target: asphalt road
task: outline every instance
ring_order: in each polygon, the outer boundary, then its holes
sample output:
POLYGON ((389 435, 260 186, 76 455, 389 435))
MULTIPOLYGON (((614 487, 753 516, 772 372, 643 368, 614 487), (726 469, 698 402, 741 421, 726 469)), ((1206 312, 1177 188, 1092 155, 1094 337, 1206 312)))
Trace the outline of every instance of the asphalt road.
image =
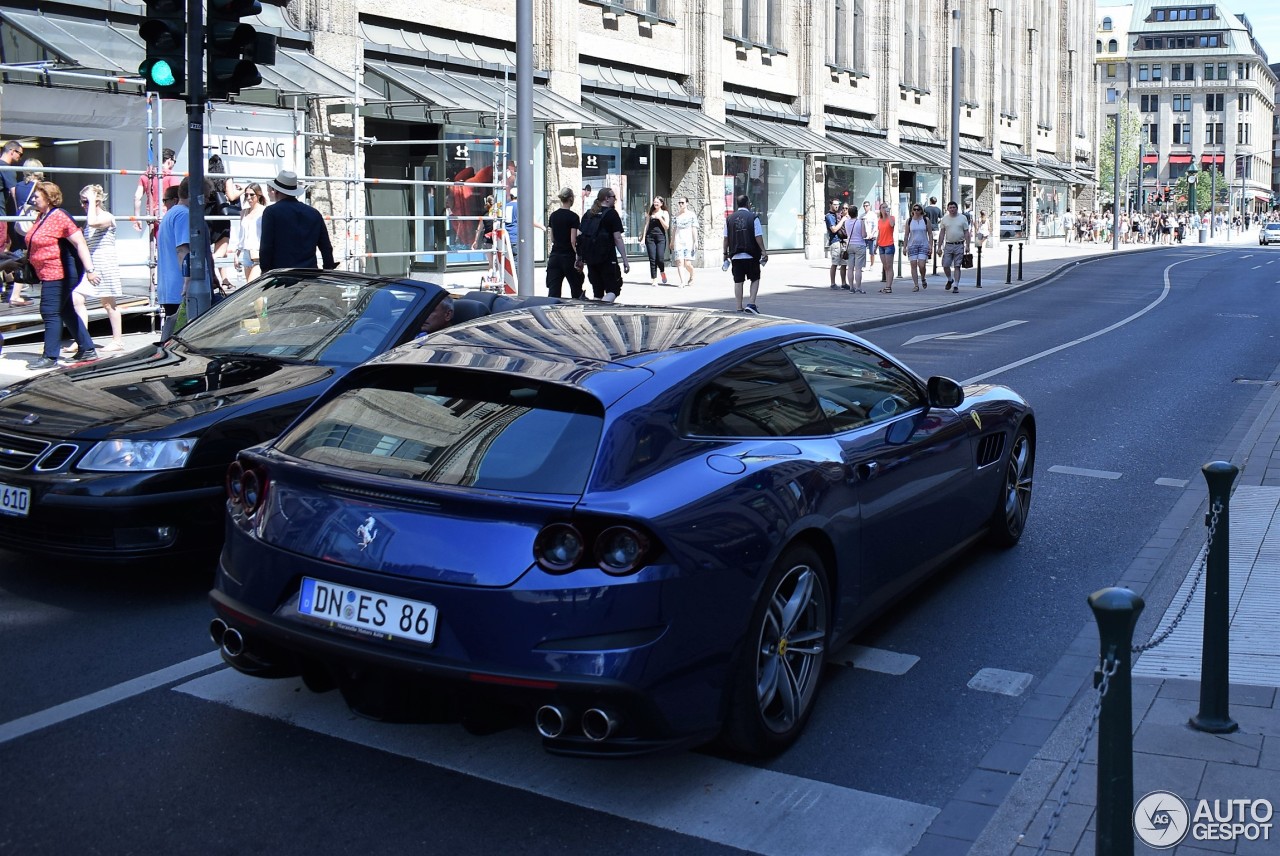
POLYGON ((1277 362, 1280 304, 1280 253, 1189 248, 1088 262, 1038 287, 972 309, 863 332, 922 372, 1011 385, 1036 406, 1040 433, 1032 516, 1021 545, 1010 551, 974 550, 859 637, 859 645, 918 658, 902 674, 833 665, 808 732, 788 754, 756 769, 700 752, 637 762, 583 762, 544 756, 528 726, 481 739, 453 727, 368 724, 348 714, 334 695, 314 696, 292 684, 255 682, 209 664, 185 667, 186 675, 129 696, 121 684, 206 653, 208 569, 190 566, 108 571, 0 554, 0 853, 344 853, 359 849, 390 853, 852 853, 893 824, 945 803, 1020 709, 1023 698, 968 687, 982 668, 1043 677, 1089 617, 1086 594, 1114 581, 1169 511, 1178 493, 1156 479, 1191 480, 1220 445, 1277 362), (56 706, 114 688, 120 700, 59 721, 56 706), (865 808, 867 794, 893 798, 880 809, 865 808))

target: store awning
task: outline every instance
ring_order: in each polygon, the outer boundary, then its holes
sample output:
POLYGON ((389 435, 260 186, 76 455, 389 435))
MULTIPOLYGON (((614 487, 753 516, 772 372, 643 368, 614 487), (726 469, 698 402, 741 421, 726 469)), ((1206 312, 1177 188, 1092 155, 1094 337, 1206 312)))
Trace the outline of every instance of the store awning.
POLYGON ((967 151, 961 151, 961 166, 982 174, 1001 175, 1006 172, 1004 165, 987 154, 967 151))
POLYGON ((1144 154, 1142 157, 1142 164, 1157 164, 1159 161, 1159 156, 1156 154, 1144 154))
MULTIPOLYGON (((798 154, 831 152, 841 150, 837 144, 801 125, 728 114, 725 121, 730 126, 758 140, 745 146, 755 153, 765 153, 771 151, 798 154)), ((743 144, 737 144, 734 148, 740 148, 743 144)))
POLYGON ((881 138, 859 134, 854 134, 828 129, 828 137, 846 149, 844 156, 854 158, 879 162, 908 163, 916 162, 914 157, 893 144, 881 138))
POLYGON ((1093 187, 1097 187, 1097 182, 1091 175, 1074 170, 1069 174, 1073 176, 1074 182, 1086 186, 1093 187))
POLYGON ((709 117, 694 107, 646 100, 623 98, 592 93, 583 93, 583 101, 593 109, 618 121, 631 141, 646 141, 678 147, 694 147, 705 141, 717 141, 748 144, 758 141, 751 136, 709 117))
MULTIPOLYGON (((436 124, 460 123, 495 129, 504 107, 509 116, 515 116, 516 97, 514 80, 508 86, 499 78, 465 74, 381 60, 367 60, 366 67, 382 90, 379 97, 390 103, 372 105, 364 109, 365 115, 375 115, 398 119, 413 118, 436 124)), ((608 124, 595 114, 543 87, 534 86, 534 124, 581 124, 591 126, 608 124)))
POLYGON ((1216 164, 1220 165, 1224 164, 1225 156, 1221 154, 1202 154, 1201 159, 1201 163, 1207 165, 1212 165, 1216 164))
POLYGON ((903 142, 900 147, 917 163, 948 170, 950 169, 950 152, 936 147, 903 142))
MULTIPOLYGON (((0 13, 0 20, 35 43, 67 68, 79 68, 119 75, 128 83, 136 80, 140 91, 142 82, 136 71, 145 58, 145 48, 134 25, 26 10, 3 9, 0 13)), ((258 67, 264 84, 244 91, 246 97, 273 89, 281 95, 307 95, 325 98, 351 96, 354 84, 350 76, 317 59, 305 50, 283 46, 278 49, 275 65, 258 67)), ((33 82, 41 75, 34 69, 30 72, 6 72, 20 82, 29 73, 33 82)), ((363 86, 358 89, 362 98, 379 98, 378 92, 363 86)))
POLYGON ((1192 155, 1188 153, 1189 154, 1170 154, 1168 160, 1170 164, 1190 164, 1192 160, 1192 155))
POLYGON ((1255 191, 1255 200, 1270 203, 1272 198, 1271 194, 1263 192, 1255 191))
POLYGON ((1062 176, 1036 164, 1028 162, 1024 156, 1019 158, 1007 157, 1003 162, 1006 167, 1013 167, 1028 177, 1041 182, 1060 184, 1066 182, 1062 176))

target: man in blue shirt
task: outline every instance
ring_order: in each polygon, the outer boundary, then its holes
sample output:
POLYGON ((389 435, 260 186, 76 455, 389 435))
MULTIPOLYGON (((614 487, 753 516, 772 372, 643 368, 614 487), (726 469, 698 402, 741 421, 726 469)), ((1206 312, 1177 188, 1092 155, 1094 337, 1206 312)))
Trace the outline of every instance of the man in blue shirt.
MULTIPOLYGON (((179 203, 168 210, 161 221, 157 235, 157 301, 163 308, 165 317, 161 340, 166 340, 173 334, 178 310, 182 303, 186 303, 188 320, 192 320, 210 308, 212 299, 210 274, 214 268, 211 251, 206 259, 204 280, 194 284, 189 277, 190 231, 189 178, 184 178, 178 188, 179 203)), ((212 182, 205 179, 205 196, 212 192, 212 182)))

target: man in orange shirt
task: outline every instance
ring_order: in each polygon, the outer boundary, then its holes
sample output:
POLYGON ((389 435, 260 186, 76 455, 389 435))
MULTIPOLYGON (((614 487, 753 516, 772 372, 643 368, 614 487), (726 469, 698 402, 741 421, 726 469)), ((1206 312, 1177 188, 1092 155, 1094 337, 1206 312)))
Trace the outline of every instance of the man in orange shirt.
MULTIPOLYGON (((158 174, 152 166, 148 168, 147 174, 141 176, 134 197, 134 218, 141 218, 144 199, 146 204, 146 215, 157 218, 162 217, 164 212, 160 204, 165 192, 170 188, 175 188, 181 183, 181 176, 173 175, 173 168, 176 162, 175 151, 167 147, 162 154, 162 171, 158 174)), ((144 229, 141 219, 134 219, 135 230, 140 232, 144 229)), ((158 225, 158 219, 151 221, 152 238, 154 238, 158 225)))

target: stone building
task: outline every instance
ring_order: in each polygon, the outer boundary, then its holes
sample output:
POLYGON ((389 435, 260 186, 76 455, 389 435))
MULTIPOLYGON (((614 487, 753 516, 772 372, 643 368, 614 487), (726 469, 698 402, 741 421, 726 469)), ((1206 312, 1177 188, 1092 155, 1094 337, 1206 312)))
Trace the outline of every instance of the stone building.
MULTIPOLYGON (((479 264, 487 194, 499 204, 512 183, 546 203, 565 185, 587 197, 606 185, 618 191, 629 239, 635 245, 651 197, 688 198, 699 219, 704 254, 717 258, 723 219, 736 194, 746 192, 763 217, 770 252, 822 253, 826 201, 839 197, 854 206, 885 199, 902 218, 910 201, 950 197, 952 46, 961 53, 958 187, 963 208, 988 212, 1001 239, 1030 240, 1059 235, 1065 208, 1093 205, 1099 98, 1088 51, 1095 22, 1093 0, 952 0, 957 15, 942 1, 798 0, 534 0, 535 156, 531 177, 514 175, 515 0, 457 0, 444 4, 385 0, 294 0, 261 20, 314 61, 325 87, 290 93, 286 74, 274 99, 247 92, 241 100, 290 111, 299 123, 287 146, 300 171, 313 175, 312 202, 335 215, 336 245, 366 269, 391 273, 416 267, 439 270, 479 264)), ((11 43, 6 26, 40 42, 42 55, 66 69, 128 70, 130 60, 116 53, 114 67, 82 49, 68 50, 32 20, 61 15, 102 27, 102 0, 28 1, 21 26, 0 10, 0 51, 11 43)), ((141 12, 139 0, 111 0, 108 20, 122 33, 141 12)), ((3 78, 9 86, 67 86, 55 77, 36 82, 18 76, 3 78)), ((0 134, 35 133, 8 121, 0 108, 0 134)), ((138 99, 137 87, 116 86, 111 96, 138 99)), ((235 117, 237 105, 215 105, 214 118, 235 117)), ((66 121, 58 133, 89 137, 66 121)), ((262 163, 252 169, 272 175, 277 164, 262 163)), ((180 103, 167 111, 180 127, 180 103)))
POLYGON ((1146 186, 1157 192, 1171 187, 1191 171, 1219 170, 1219 187, 1226 186, 1231 209, 1237 213, 1264 211, 1270 205, 1277 78, 1245 15, 1232 13, 1228 5, 1184 0, 1140 0, 1132 5, 1100 9, 1095 43, 1104 114, 1115 111, 1113 105, 1121 100, 1141 117, 1142 171, 1146 186))

